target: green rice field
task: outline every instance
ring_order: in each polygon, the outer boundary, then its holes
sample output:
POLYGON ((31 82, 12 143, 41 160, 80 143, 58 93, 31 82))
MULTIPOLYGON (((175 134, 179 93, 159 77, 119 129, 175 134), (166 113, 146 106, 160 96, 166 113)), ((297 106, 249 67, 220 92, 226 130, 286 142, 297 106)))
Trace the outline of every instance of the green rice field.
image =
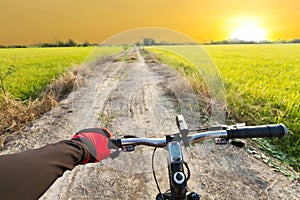
POLYGON ((106 56, 118 53, 123 50, 122 47, 112 47, 105 46, 101 47, 85 47, 47 48, 27 48, 5 49, 0 49, 0 80, 1 78, 0 86, 4 88, 15 97, 19 99, 24 100, 37 97, 44 88, 54 79, 63 74, 66 70, 87 60, 90 61, 97 56, 106 56))
MULTIPOLYGON (((284 139, 266 140, 257 140, 266 150, 271 152, 278 158, 282 160, 287 160, 296 170, 300 171, 300 70, 300 45, 292 44, 267 44, 265 45, 206 45, 202 47, 207 54, 201 53, 204 57, 209 55, 219 72, 225 86, 228 117, 236 122, 246 122, 247 125, 255 125, 273 123, 283 123, 287 125, 290 131, 289 137, 284 139)), ((166 46, 162 47, 151 47, 150 50, 154 52, 162 62, 168 62, 172 65, 169 61, 168 57, 173 56, 170 52, 174 52, 181 55, 194 54, 199 50, 199 46, 166 46), (169 53, 164 50, 169 50, 169 53)), ((201 61, 197 61, 200 73, 201 71, 201 61)))

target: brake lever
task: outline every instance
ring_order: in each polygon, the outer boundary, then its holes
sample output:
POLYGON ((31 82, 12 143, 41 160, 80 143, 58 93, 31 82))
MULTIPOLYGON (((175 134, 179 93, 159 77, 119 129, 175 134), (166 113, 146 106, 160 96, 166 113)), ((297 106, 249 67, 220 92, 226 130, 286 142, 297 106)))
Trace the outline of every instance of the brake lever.
POLYGON ((230 141, 232 142, 230 142, 233 146, 237 147, 242 148, 245 146, 245 143, 239 140, 234 140, 236 139, 230 141))
MULTIPOLYGON (((118 148, 118 147, 111 143, 108 144, 110 149, 114 149, 116 151, 114 151, 110 154, 110 158, 113 159, 117 158, 120 154, 120 152, 130 152, 135 150, 135 146, 137 145, 131 145, 123 146, 122 148, 118 148)), ((131 135, 127 135, 123 136, 123 138, 138 138, 138 137, 131 135)))
MULTIPOLYGON (((236 147, 243 148, 245 145, 245 143, 239 140, 235 139, 231 139, 229 140, 225 138, 215 138, 214 141, 216 145, 224 145, 228 143, 228 142, 232 145, 236 147)), ((245 123, 240 123, 242 124, 237 124, 229 126, 225 125, 221 125, 213 126, 208 128, 209 131, 222 130, 226 130, 232 128, 244 127, 245 125, 245 123)))
POLYGON ((117 158, 119 156, 120 152, 121 151, 117 150, 115 151, 110 154, 110 158, 113 159, 117 158))
MULTIPOLYGON (((242 141, 237 139, 233 139, 229 142, 234 146, 236 147, 243 148, 245 145, 246 144, 242 141)), ((240 124, 236 124, 228 127, 229 128, 236 128, 243 127, 247 124, 243 123, 238 123, 240 124)))
POLYGON ((120 152, 131 152, 135 150, 135 145, 129 145, 125 146, 123 148, 119 148, 114 151, 110 154, 110 158, 114 159, 118 157, 120 154, 120 152))

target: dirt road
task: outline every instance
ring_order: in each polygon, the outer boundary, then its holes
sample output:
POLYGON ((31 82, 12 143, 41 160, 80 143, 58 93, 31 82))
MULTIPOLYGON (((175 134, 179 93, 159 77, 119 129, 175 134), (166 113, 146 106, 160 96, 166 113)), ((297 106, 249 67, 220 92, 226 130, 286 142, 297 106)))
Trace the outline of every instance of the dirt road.
MULTIPOLYGON (((82 128, 105 125, 109 126, 115 135, 133 134, 137 136, 159 137, 165 134, 176 132, 175 116, 183 112, 189 125, 193 128, 198 127, 199 111, 194 109, 192 114, 188 105, 195 105, 195 97, 192 91, 183 79, 167 67, 157 63, 147 64, 138 49, 133 49, 129 54, 134 55, 136 59, 123 62, 113 62, 109 59, 100 61, 92 67, 91 71, 87 77, 87 86, 72 93, 55 108, 27 127, 20 134, 10 137, 1 153, 6 153, 22 151, 26 149, 39 147, 48 143, 70 138, 75 131, 82 128)), ((189 165, 192 176, 188 183, 189 189, 198 192, 203 199, 300 199, 300 185, 275 172, 268 166, 247 153, 244 149, 239 149, 232 146, 215 146, 210 141, 193 147, 184 152, 185 158, 189 165)), ((151 170, 151 162, 152 148, 138 147, 135 152, 123 153, 115 160, 109 159, 97 164, 91 164, 76 167, 73 171, 65 173, 63 177, 59 179, 40 199, 155 199, 157 192, 151 170)), ((158 150, 155 160, 158 178, 162 191, 167 190, 168 182, 166 164, 166 151, 158 150)))

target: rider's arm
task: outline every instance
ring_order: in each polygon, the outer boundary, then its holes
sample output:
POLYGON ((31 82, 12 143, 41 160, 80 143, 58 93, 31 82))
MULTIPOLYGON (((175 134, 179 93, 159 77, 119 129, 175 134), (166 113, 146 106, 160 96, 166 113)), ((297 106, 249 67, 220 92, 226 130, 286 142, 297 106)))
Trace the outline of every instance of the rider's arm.
POLYGON ((88 154, 84 146, 77 141, 68 140, 66 141, 62 141, 54 144, 50 144, 38 149, 30 150, 15 154, 4 155, 0 157, 0 172, 1 176, 0 181, 0 199, 36 199, 42 195, 52 184, 57 178, 63 175, 66 170, 71 170, 88 154))
POLYGON ((0 156, 0 199, 38 199, 54 183, 57 178, 61 177, 66 170, 72 170, 76 165, 99 161, 109 156, 109 151, 107 147, 107 138, 100 134, 99 129, 88 129, 88 131, 84 130, 74 135, 72 140, 65 140, 36 149, 28 150, 20 153, 4 155, 0 156))

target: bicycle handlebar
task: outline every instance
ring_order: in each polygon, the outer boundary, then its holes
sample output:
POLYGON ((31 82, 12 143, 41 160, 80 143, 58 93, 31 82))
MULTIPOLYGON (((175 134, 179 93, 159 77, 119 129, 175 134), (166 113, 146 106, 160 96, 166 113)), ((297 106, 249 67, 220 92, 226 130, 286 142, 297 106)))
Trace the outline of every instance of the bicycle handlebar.
MULTIPOLYGON (((184 162, 188 172, 188 177, 190 176, 189 168, 183 160, 180 144, 184 145, 187 148, 189 144, 193 144, 208 139, 220 138, 225 139, 224 145, 229 139, 242 138, 271 137, 281 137, 287 134, 288 130, 286 126, 282 124, 255 126, 242 127, 236 126, 225 126, 211 127, 205 131, 193 134, 189 134, 190 132, 184 120, 183 116, 178 116, 176 120, 180 132, 170 135, 166 135, 165 138, 139 138, 132 136, 123 136, 126 138, 112 138, 108 144, 109 149, 118 149, 111 154, 112 159, 118 156, 120 151, 124 151, 126 152, 134 150, 134 146, 139 145, 143 145, 162 148, 168 145, 169 142, 176 141, 168 146, 169 158, 169 163, 168 168, 169 174, 170 192, 161 193, 155 174, 153 161, 155 150, 153 151, 152 160, 152 167, 154 178, 158 188, 159 193, 157 194, 156 199, 200 199, 199 194, 192 192, 187 195, 187 180, 183 168, 184 162), (173 148, 175 144, 176 148, 173 148)), ((234 145, 240 147, 242 145, 234 145)))
POLYGON ((289 132, 288 131, 287 127, 283 124, 275 124, 273 125, 267 125, 255 126, 241 127, 243 128, 235 127, 237 128, 227 130, 228 136, 229 139, 238 138, 249 138, 249 135, 251 138, 270 137, 268 138, 275 137, 281 137, 287 134, 289 132))
MULTIPOLYGON (((226 130, 208 131, 198 133, 194 134, 188 135, 188 139, 190 144, 194 144, 207 139, 220 138, 232 139, 239 138, 254 138, 269 137, 267 138, 274 137, 282 137, 288 133, 287 127, 283 124, 276 124, 272 125, 250 126, 243 127, 239 127, 231 126, 226 128, 226 130)), ((112 149, 117 147, 121 148, 125 146, 136 145, 143 145, 155 147, 166 147, 167 143, 175 139, 175 133, 169 137, 163 138, 125 138, 121 139, 117 138, 110 139, 109 146, 112 149)))

